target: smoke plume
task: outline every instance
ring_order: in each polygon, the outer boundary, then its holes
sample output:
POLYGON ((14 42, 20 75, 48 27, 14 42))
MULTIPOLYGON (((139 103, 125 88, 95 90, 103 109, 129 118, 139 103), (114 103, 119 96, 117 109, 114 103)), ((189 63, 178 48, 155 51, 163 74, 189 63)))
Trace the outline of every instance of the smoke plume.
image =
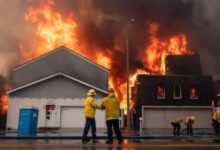
MULTIPOLYGON (((143 68, 143 65, 141 60, 145 50, 149 43, 148 34, 148 27, 151 22, 157 22, 160 26, 158 35, 160 39, 165 39, 171 35, 184 32, 187 36, 188 40, 188 49, 195 51, 200 55, 204 74, 213 75, 215 80, 220 79, 220 67, 218 67, 218 58, 220 55, 220 28, 220 18, 218 14, 220 13, 220 1, 216 0, 171 0, 167 1, 161 0, 154 0, 150 1, 142 0, 112 0, 108 1, 98 0, 54 0, 54 8, 64 16, 72 12, 79 27, 78 34, 79 41, 85 45, 91 56, 95 53, 97 49, 113 60, 111 69, 111 73, 121 79, 125 80, 125 41, 129 39, 130 62, 131 72, 138 68, 143 68)), ((22 57, 19 49, 23 46, 26 52, 30 51, 35 42, 34 31, 34 26, 24 18, 28 7, 38 7, 47 0, 36 1, 32 0, 15 0, 11 1, 1 0, 0 5, 0 16, 1 20, 0 29, 0 74, 9 78, 14 67, 22 63, 22 57)))

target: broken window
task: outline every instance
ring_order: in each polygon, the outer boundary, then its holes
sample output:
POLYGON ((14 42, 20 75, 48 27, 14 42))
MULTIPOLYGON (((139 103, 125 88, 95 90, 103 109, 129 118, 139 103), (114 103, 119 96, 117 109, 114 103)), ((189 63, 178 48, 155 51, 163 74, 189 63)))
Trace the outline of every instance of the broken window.
POLYGON ((157 99, 165 99, 165 89, 163 85, 159 85, 158 87, 157 85, 157 99))
POLYGON ((180 85, 177 85, 173 87, 173 95, 174 99, 181 99, 182 97, 182 90, 180 85))
POLYGON ((190 89, 190 99, 198 99, 198 88, 196 86, 192 86, 190 89))

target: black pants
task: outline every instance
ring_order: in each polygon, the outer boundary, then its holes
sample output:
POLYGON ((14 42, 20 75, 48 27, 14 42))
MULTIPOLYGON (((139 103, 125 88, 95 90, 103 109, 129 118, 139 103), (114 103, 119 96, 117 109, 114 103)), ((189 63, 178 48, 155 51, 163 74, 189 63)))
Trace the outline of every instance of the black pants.
POLYGON ((179 123, 171 123, 173 127, 173 134, 174 136, 178 135, 179 136, 180 135, 180 131, 181 127, 179 123))
POLYGON ((192 137, 193 133, 193 129, 192 125, 187 125, 187 136, 191 135, 192 137))
POLYGON ((212 122, 213 122, 213 126, 215 130, 215 134, 219 134, 219 125, 218 121, 213 119, 212 122))
POLYGON ((119 127, 119 120, 117 119, 113 119, 115 120, 107 120, 106 122, 108 134, 108 141, 112 142, 113 140, 113 138, 112 133, 113 135, 112 130, 112 125, 114 128, 114 130, 118 141, 122 141, 122 135, 121 131, 119 127))
POLYGON ((82 141, 84 141, 88 140, 87 136, 90 128, 91 126, 92 138, 93 140, 97 139, 96 132, 96 127, 95 118, 86 118, 85 126, 84 129, 82 139, 82 141))

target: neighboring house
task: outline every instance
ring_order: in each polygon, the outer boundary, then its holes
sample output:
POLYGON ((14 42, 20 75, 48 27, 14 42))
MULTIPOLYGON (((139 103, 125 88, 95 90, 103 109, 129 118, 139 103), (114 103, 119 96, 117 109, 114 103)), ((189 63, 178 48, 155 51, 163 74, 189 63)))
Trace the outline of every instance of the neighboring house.
MULTIPOLYGON (((96 92, 97 103, 100 103, 102 98, 107 95, 108 83, 108 77, 109 71, 105 68, 83 57, 69 49, 64 47, 60 47, 48 53, 30 61, 14 69, 14 88, 8 92, 9 96, 8 104, 7 123, 7 128, 14 129, 18 129, 19 111, 21 108, 34 107, 38 108, 39 112, 38 123, 38 128, 42 127, 53 128, 83 128, 85 122, 83 109, 84 105, 84 100, 86 97, 87 92, 90 88, 94 88, 96 92)), ((105 121, 104 112, 97 110, 96 113, 97 120, 96 121, 98 129, 105 127, 105 121)))
MULTIPOLYGON (((180 75, 176 71, 181 72, 178 67, 175 67, 174 70, 169 70, 175 75, 138 75, 136 85, 133 89, 133 97, 135 105, 134 108, 135 115, 134 120, 136 127, 139 127, 139 118, 142 117, 142 127, 146 129, 157 128, 172 128, 170 122, 176 118, 180 117, 184 119, 189 115, 196 115, 196 120, 194 126, 196 128, 212 128, 212 102, 214 98, 213 81, 211 76, 205 75, 205 76, 199 73, 196 74, 195 70, 190 71, 189 69, 185 68, 182 59, 184 58, 178 56, 181 60, 182 69, 188 71, 188 74, 180 75), (189 75, 191 71, 193 75, 189 75)), ((178 58, 174 58, 175 62, 179 62, 178 58)), ((194 66, 196 63, 191 65, 194 66)), ((171 65, 174 66, 179 66, 177 65, 171 65)), ((193 58, 192 56, 189 57, 193 58)))

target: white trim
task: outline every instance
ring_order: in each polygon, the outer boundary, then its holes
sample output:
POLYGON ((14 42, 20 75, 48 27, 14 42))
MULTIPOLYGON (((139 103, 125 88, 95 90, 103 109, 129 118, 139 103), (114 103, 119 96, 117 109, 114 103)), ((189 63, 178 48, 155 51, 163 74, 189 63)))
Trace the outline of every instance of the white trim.
POLYGON ((56 73, 41 79, 27 84, 11 90, 6 93, 9 94, 10 94, 17 91, 28 87, 44 81, 60 75, 61 75, 67 78, 82 84, 87 86, 91 88, 95 88, 94 89, 103 93, 107 94, 107 91, 101 89, 92 85, 82 81, 70 76, 60 72, 59 72, 57 73, 56 73))
POLYGON ((57 51, 61 50, 62 49, 63 49, 71 53, 72 54, 73 54, 90 63, 102 69, 103 70, 108 71, 106 72, 110 72, 108 69, 103 67, 104 66, 99 65, 88 59, 87 58, 80 55, 72 50, 69 49, 63 46, 59 47, 45 54, 43 54, 43 55, 33 59, 33 60, 28 61, 28 62, 21 65, 15 68, 14 70, 18 70, 18 69, 22 68, 27 65, 35 62, 43 58, 56 52, 57 51))

